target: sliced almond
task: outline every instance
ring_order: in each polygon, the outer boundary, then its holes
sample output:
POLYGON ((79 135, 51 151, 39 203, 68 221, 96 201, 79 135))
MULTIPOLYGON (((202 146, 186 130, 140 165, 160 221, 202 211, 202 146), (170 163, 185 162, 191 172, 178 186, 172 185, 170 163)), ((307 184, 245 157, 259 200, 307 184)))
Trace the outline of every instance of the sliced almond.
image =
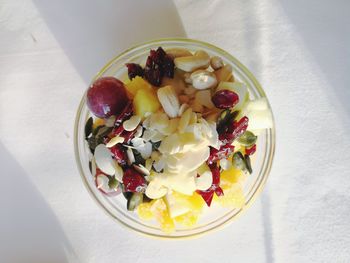
POLYGON ((116 180, 120 182, 121 183, 123 183, 123 179, 122 181, 123 175, 123 170, 117 162, 115 162, 115 169, 116 171, 115 176, 116 180))
POLYGON ((151 115, 150 120, 150 128, 154 129, 161 130, 165 128, 169 125, 169 120, 168 116, 164 113, 160 112, 162 113, 158 113, 151 115))
POLYGON ((143 127, 141 126, 139 126, 136 131, 134 135, 134 137, 136 137, 137 138, 142 136, 143 132, 143 127))
POLYGON ((201 175, 200 176, 195 178, 195 182, 197 190, 205 191, 206 190, 210 188, 212 184, 212 173, 210 171, 206 171, 201 175))
POLYGON ((188 125, 190 121, 192 114, 192 109, 190 108, 188 108, 182 115, 179 123, 178 130, 181 133, 183 133, 188 125))
POLYGON ((211 91, 209 90, 201 90, 196 93, 195 98, 196 102, 197 102, 207 108, 211 109, 215 107, 211 99, 211 91))
POLYGON ((128 161, 128 165, 130 165, 135 162, 135 158, 132 150, 130 147, 128 147, 126 153, 127 153, 128 161))
POLYGON ((142 174, 146 176, 149 176, 150 174, 149 170, 146 169, 143 165, 139 164, 137 165, 133 165, 133 166, 135 169, 136 170, 142 174))
POLYGON ((184 112, 185 110, 189 108, 189 105, 185 103, 181 105, 179 111, 178 116, 181 116, 184 112))
POLYGON ((201 51, 194 52, 196 53, 192 56, 179 57, 174 59, 175 66, 180 69, 186 72, 192 72, 197 69, 204 69, 208 67, 209 66, 210 58, 208 54, 204 51, 200 50, 201 51))
POLYGON ((165 135, 159 132, 155 132, 157 133, 151 138, 151 140, 153 143, 160 142, 165 136, 165 135))
POLYGON ((117 136, 115 137, 113 137, 106 145, 106 147, 110 148, 114 146, 119 143, 123 143, 125 139, 123 137, 117 136))
POLYGON ((112 155, 108 148, 103 144, 99 144, 96 148, 94 154, 95 159, 97 167, 104 173, 110 175, 114 175, 116 171, 115 170, 115 165, 114 160, 112 157, 112 155))
POLYGON ((172 133, 176 132, 180 119, 181 118, 173 118, 175 119, 170 119, 169 124, 170 125, 161 131, 163 134, 168 136, 169 135, 174 134, 172 133))
POLYGON ((160 102, 166 114, 171 118, 175 118, 177 115, 180 107, 178 98, 176 93, 172 87, 170 86, 164 86, 166 87, 159 88, 157 91, 157 95, 160 102))
POLYGON ((141 120, 140 116, 136 115, 133 115, 130 119, 123 122, 123 128, 127 131, 131 131, 135 130, 141 121, 141 120))
POLYGON ((233 76, 232 71, 232 67, 228 64, 219 69, 214 71, 214 73, 218 82, 225 81, 227 81, 233 76))

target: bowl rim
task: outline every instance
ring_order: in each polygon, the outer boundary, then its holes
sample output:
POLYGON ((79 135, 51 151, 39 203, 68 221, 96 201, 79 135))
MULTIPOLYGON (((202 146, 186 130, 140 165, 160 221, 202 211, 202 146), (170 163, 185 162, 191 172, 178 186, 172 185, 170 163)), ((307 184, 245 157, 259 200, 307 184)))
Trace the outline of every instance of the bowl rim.
MULTIPOLYGON (((131 229, 139 234, 157 239, 177 240, 197 238, 209 233, 220 230, 231 223, 234 220, 240 217, 255 201, 262 191, 270 174, 274 158, 276 145, 275 124, 274 117, 271 106, 268 99, 267 99, 271 111, 272 123, 273 123, 270 135, 271 138, 269 155, 267 156, 268 160, 263 178, 248 202, 231 217, 217 226, 198 233, 194 233, 187 236, 177 236, 152 234, 138 229, 129 225, 114 215, 107 209, 104 206, 92 191, 88 182, 84 175, 82 165, 80 160, 78 136, 79 122, 84 105, 87 90, 85 90, 78 107, 76 114, 74 126, 74 146, 75 160, 81 177, 86 189, 92 198, 104 212, 127 229, 131 229)), ((253 74, 237 59, 232 55, 224 50, 212 44, 202 41, 189 38, 160 38, 134 45, 115 56, 106 63, 95 75, 92 79, 91 83, 100 77, 114 62, 127 53, 135 49, 152 44, 169 41, 183 42, 203 45, 224 55, 234 62, 247 76, 262 96, 267 98, 264 90, 253 74)))

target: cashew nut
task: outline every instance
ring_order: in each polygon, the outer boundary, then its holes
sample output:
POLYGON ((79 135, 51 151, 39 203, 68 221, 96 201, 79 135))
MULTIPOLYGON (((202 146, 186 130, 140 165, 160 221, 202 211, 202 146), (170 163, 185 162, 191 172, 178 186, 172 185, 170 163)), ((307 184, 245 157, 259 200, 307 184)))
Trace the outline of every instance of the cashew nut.
POLYGON ((199 50, 201 51, 194 52, 196 53, 192 56, 178 57, 174 59, 175 66, 181 70, 188 72, 191 72, 197 69, 204 69, 208 67, 209 66, 210 58, 208 54, 204 51, 199 50))
POLYGON ((229 64, 226 65, 219 69, 214 71, 214 73, 218 82, 224 81, 228 81, 231 77, 232 75, 232 68, 229 64))
POLYGON ((192 53, 188 50, 184 48, 171 48, 166 50, 167 55, 169 55, 173 57, 174 58, 181 57, 192 56, 192 53))
POLYGON ((223 61, 220 57, 216 56, 215 56, 210 59, 210 63, 211 67, 215 70, 222 68, 224 66, 223 61))
POLYGON ((207 89, 213 87, 217 85, 217 80, 215 74, 211 72, 204 70, 198 70, 194 72, 193 72, 190 77, 191 78, 193 87, 200 90, 207 89))

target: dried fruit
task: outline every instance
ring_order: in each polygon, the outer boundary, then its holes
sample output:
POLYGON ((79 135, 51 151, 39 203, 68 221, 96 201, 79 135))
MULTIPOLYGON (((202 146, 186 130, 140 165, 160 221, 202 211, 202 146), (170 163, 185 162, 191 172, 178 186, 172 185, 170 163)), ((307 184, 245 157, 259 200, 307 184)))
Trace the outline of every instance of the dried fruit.
POLYGON ((174 77, 174 66, 175 68, 174 62, 172 57, 167 55, 164 50, 160 47, 155 51, 156 50, 151 50, 146 62, 144 73, 145 78, 153 85, 156 86, 160 86, 161 84, 162 79, 164 76, 172 78, 174 77))
POLYGON ((127 163, 128 158, 127 157, 126 148, 120 144, 117 144, 110 148, 110 150, 115 160, 123 166, 125 166, 127 163))
POLYGON ((124 172, 123 178, 123 182, 124 188, 126 192, 141 193, 145 192, 145 190, 147 186, 145 178, 133 168, 127 168, 124 172))
POLYGON ((227 90, 220 90, 216 92, 215 93, 212 98, 212 101, 217 108, 222 109, 228 109, 233 107, 239 102, 239 98, 237 94, 235 92, 227 90))
POLYGON ((128 76, 130 80, 131 80, 137 76, 143 77, 144 73, 144 71, 142 67, 138 64, 134 63, 127 63, 126 66, 128 69, 128 76))
POLYGON ((245 151, 246 155, 253 155, 256 151, 256 144, 255 144, 249 148, 246 148, 245 151))
POLYGON ((226 125, 226 130, 219 134, 219 140, 226 144, 228 143, 232 143, 235 139, 239 138, 246 130, 248 126, 248 121, 249 121, 247 117, 242 117, 238 122, 234 121, 227 126, 226 125))
POLYGON ((212 147, 210 147, 210 155, 207 162, 210 164, 222 159, 227 158, 234 150, 234 146, 233 146, 230 144, 225 144, 227 145, 223 145, 218 149, 216 149, 212 147))
POLYGON ((212 182, 212 184, 210 188, 204 191, 197 190, 196 192, 201 195, 204 200, 209 207, 210 207, 212 200, 214 196, 214 192, 217 196, 221 196, 224 195, 224 194, 220 186, 220 170, 216 163, 213 163, 209 165, 209 166, 211 170, 213 179, 212 182))

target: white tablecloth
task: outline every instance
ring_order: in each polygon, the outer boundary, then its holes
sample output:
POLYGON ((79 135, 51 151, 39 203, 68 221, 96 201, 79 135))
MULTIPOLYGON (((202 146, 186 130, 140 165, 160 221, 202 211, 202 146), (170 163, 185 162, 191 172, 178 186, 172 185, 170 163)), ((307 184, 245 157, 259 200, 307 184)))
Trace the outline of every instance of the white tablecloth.
POLYGON ((2 182, 0 186, 0 262, 8 263, 21 262, 104 262, 350 262, 350 255, 350 30, 350 1, 263 0, 259 1, 153 1, 89 1, 0 0, 0 170, 2 182), (105 62, 130 45, 155 37, 185 36, 210 42, 232 53, 252 71, 265 89, 274 110, 277 128, 277 149, 273 167, 266 189, 258 200, 243 216, 223 230, 198 239, 181 241, 154 240, 128 231, 109 218, 92 200, 82 183, 75 164, 73 149, 73 123, 78 103, 91 77, 105 62))

